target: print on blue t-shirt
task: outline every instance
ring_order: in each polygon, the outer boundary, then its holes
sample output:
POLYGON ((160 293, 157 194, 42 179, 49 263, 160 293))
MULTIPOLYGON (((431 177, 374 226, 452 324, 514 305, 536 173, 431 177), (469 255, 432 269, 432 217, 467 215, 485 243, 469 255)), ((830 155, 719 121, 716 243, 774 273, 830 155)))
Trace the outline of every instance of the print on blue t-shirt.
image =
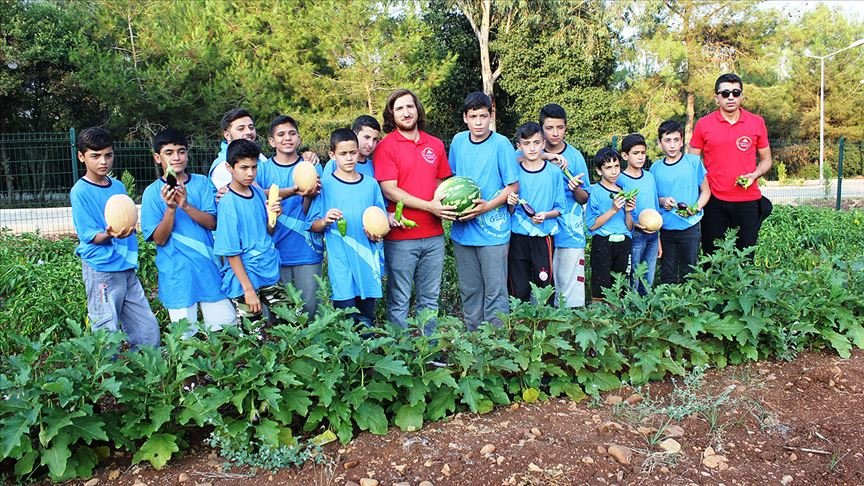
POLYGON ((104 215, 105 206, 109 198, 116 194, 126 194, 126 189, 119 180, 108 177, 108 184, 104 186, 97 185, 82 177, 72 187, 70 194, 74 229, 80 240, 75 252, 79 257, 96 271, 105 272, 117 272, 137 268, 138 260, 138 247, 137 238, 134 234, 123 239, 111 238, 107 244, 97 244, 91 243, 97 234, 105 232, 107 225, 104 215))
MULTIPOLYGON (((303 211, 303 196, 295 195, 282 200, 282 213, 278 219, 277 225, 272 236, 275 245, 280 255, 281 266, 288 266, 312 264, 320 263, 323 259, 323 237, 319 234, 306 231, 306 216, 303 211)), ((256 181, 261 188, 268 190, 271 184, 276 184, 281 188, 295 187, 293 175, 294 170, 302 158, 290 165, 283 165, 271 158, 259 165, 256 181)), ((321 176, 321 165, 315 165, 316 172, 321 176)))
POLYGON ((648 170, 642 170, 642 175, 637 178, 632 177, 624 172, 621 173, 616 183, 625 191, 638 189, 639 191, 636 197, 636 206, 633 212, 634 227, 632 231, 636 231, 635 223, 637 222, 638 216, 645 209, 649 208, 659 211, 659 205, 655 182, 653 175, 648 170))
MULTIPOLYGON (((217 207, 217 227, 215 233, 214 254, 226 257, 239 255, 252 285, 255 290, 277 283, 279 279, 279 255, 267 230, 266 196, 260 188, 251 185, 252 195, 244 196, 229 189, 222 198, 217 207)), ((237 298, 244 295, 243 288, 228 264, 222 280, 222 291, 230 298, 237 298)))
MULTIPOLYGON (((573 192, 569 189, 567 176, 561 171, 565 196, 565 206, 558 220, 560 231, 554 236, 555 248, 585 248, 586 244, 584 214, 583 206, 577 203, 573 192)), ((582 174, 582 183, 580 187, 590 194, 591 190, 590 175, 584 158, 580 152, 572 146, 565 143, 565 149, 560 154, 567 160, 569 172, 575 176, 582 174)))
MULTIPOLYGON (((671 163, 667 162, 665 158, 655 161, 649 170, 654 177, 658 197, 673 197, 676 201, 685 203, 689 205, 695 205, 699 196, 699 189, 706 176, 706 171, 700 158, 690 154, 684 154, 677 162, 671 163)), ((661 207, 660 212, 663 219, 662 229, 671 230, 685 230, 700 222, 703 215, 702 211, 690 217, 682 217, 675 212, 676 207, 669 211, 661 207)))
MULTIPOLYGON (((599 216, 603 214, 613 207, 613 199, 608 196, 614 192, 599 183, 592 186, 592 191, 586 205, 586 227, 589 228, 593 226, 599 216)), ((589 230, 589 235, 608 236, 616 234, 623 235, 630 235, 631 231, 627 227, 624 207, 622 208, 604 224, 593 231, 589 230)))
MULTIPOLYGON (((453 174, 470 178, 479 186, 482 200, 491 201, 508 185, 518 181, 518 169, 513 148, 509 141, 502 135, 493 132, 483 141, 476 143, 471 141, 468 130, 457 134, 452 140, 448 159, 453 174)), ((455 221, 452 226, 451 239, 464 246, 489 246, 509 243, 510 233, 510 216, 505 204, 466 222, 455 221)))
MULTIPOLYGON (((175 211, 174 224, 170 235, 164 245, 156 245, 156 264, 158 272, 158 294, 161 302, 167 309, 181 309, 203 302, 216 302, 227 298, 221 288, 220 262, 213 252, 213 233, 195 221, 179 206, 175 211)), ((166 183, 163 179, 157 179, 146 188, 142 196, 141 219, 142 236, 151 242, 153 234, 165 215, 167 206, 161 197, 161 192, 166 183)), ((191 174, 185 185, 188 204, 204 213, 216 215, 216 206, 214 198, 215 188, 207 177, 199 174, 191 174)))
POLYGON ((321 193, 313 200, 307 218, 307 229, 318 219, 323 218, 330 209, 340 209, 346 222, 346 236, 341 236, 335 223, 328 226, 324 233, 328 272, 333 300, 346 300, 356 298, 382 298, 381 289, 383 244, 371 242, 365 234, 362 219, 363 211, 372 206, 376 206, 387 212, 379 185, 373 178, 361 175, 360 181, 352 182, 345 182, 332 173, 323 177, 321 193))
MULTIPOLYGON (((519 198, 526 200, 536 212, 545 212, 555 210, 562 212, 565 204, 564 187, 564 180, 561 176, 563 171, 557 166, 548 162, 544 162, 542 167, 534 172, 525 168, 524 164, 519 164, 520 170, 519 183, 520 181, 519 198)), ((545 220, 540 224, 535 224, 525 211, 521 204, 517 204, 511 218, 511 231, 517 234, 540 237, 558 234, 559 229, 558 218, 550 218, 545 220)))

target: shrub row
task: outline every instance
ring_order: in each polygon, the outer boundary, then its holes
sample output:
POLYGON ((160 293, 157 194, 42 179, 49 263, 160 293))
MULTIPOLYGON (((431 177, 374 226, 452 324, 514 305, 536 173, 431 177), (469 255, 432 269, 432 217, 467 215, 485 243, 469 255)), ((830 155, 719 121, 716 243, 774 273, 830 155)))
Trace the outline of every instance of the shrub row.
MULTIPOLYGON (((682 286, 658 286, 644 298, 625 290, 623 280, 616 282, 607 304, 572 310, 515 302, 503 328, 485 327, 470 334, 456 318, 439 317, 436 332, 425 337, 419 331, 431 314, 419 316, 408 333, 387 328, 359 329, 343 313, 325 304, 315 320, 297 313, 298 303, 277 308, 278 324, 261 330, 251 323, 198 339, 181 340, 183 323, 164 336, 163 348, 123 351, 122 336, 88 332, 71 319, 62 324, 68 338, 52 344, 52 326, 35 339, 13 337, 22 352, 3 360, 0 374, 0 469, 29 480, 46 474, 54 481, 90 476, 97 463, 115 450, 131 451, 134 462, 146 461, 159 469, 186 446, 192 432, 203 428, 227 442, 255 448, 261 453, 295 445, 297 436, 330 430, 344 443, 360 430, 383 435, 391 424, 410 431, 460 410, 484 413, 515 400, 532 401, 562 394, 576 400, 607 390, 682 373, 696 365, 722 366, 765 358, 791 359, 804 348, 829 348, 846 358, 854 347, 864 347, 864 259, 829 258, 810 269, 768 268, 752 265, 729 242, 682 286)), ((551 289, 535 290, 536 302, 547 302, 551 289)))

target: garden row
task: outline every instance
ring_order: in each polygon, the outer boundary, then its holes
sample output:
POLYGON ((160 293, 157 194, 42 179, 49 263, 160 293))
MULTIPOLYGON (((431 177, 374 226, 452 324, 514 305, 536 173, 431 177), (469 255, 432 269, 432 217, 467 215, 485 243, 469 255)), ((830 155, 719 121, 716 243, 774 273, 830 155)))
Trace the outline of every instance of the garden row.
MULTIPOLYGON (((781 208, 770 218, 783 224, 766 228, 755 266, 729 242, 681 286, 657 286, 645 297, 626 291, 619 280, 607 304, 572 310, 512 301, 512 311, 502 328, 486 327, 470 334, 456 317, 439 317, 436 331, 427 337, 418 332, 430 314, 415 319, 411 333, 382 329, 356 329, 352 320, 326 304, 313 320, 297 313, 297 303, 277 308, 278 324, 260 330, 250 323, 199 339, 181 340, 182 328, 164 334, 162 349, 123 351, 122 336, 88 332, 69 314, 77 295, 64 293, 77 278, 69 263, 65 282, 58 274, 47 281, 56 284, 54 297, 37 302, 54 321, 38 321, 34 327, 17 326, 8 309, 33 296, 7 292, 11 283, 44 292, 41 270, 66 257, 56 247, 69 244, 29 239, 35 269, 10 275, 8 266, 1 271, 5 329, 38 330, 37 338, 10 335, 17 353, 3 358, 0 373, 0 469, 25 479, 46 475, 56 481, 89 476, 98 462, 116 450, 132 452, 134 462, 146 461, 159 468, 204 431, 234 457, 273 457, 276 452, 301 451, 296 438, 331 431, 344 443, 361 429, 383 435, 391 424, 409 431, 463 409, 483 413, 516 400, 532 401, 562 394, 576 400, 627 384, 636 385, 701 365, 720 366, 767 358, 792 359, 804 348, 829 348, 845 358, 853 347, 864 347, 864 255, 850 225, 860 224, 861 213, 818 212, 810 209, 781 208), (838 222, 842 218, 846 232, 820 233, 838 222), (816 216, 822 220, 803 223, 801 218, 816 216)), ((550 290, 536 290, 537 302, 545 302, 550 290)))

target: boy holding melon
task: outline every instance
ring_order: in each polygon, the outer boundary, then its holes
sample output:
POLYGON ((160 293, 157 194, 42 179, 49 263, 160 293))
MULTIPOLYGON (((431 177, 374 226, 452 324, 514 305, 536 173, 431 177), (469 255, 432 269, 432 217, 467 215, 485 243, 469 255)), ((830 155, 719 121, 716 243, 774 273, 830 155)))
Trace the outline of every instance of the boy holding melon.
POLYGON ((618 183, 621 170, 622 159, 618 152, 611 148, 607 147, 599 150, 594 159, 595 170, 600 177, 600 181, 592 187, 586 207, 586 225, 592 237, 590 255, 592 296, 594 301, 602 301, 604 290, 612 286, 612 273, 625 273, 630 259, 631 247, 631 231, 633 227, 632 213, 635 207, 635 199, 625 197, 622 189, 618 183))
POLYGON ((635 200, 634 218, 631 236, 631 265, 630 276, 633 287, 642 295, 647 294, 646 285, 650 288, 653 284, 657 259, 662 252, 662 248, 657 231, 646 228, 638 222, 639 217, 646 208, 658 212, 659 207, 654 177, 650 172, 643 170, 646 159, 647 144, 643 136, 637 132, 624 137, 621 144, 621 154, 627 165, 618 181, 624 191, 631 191, 638 190, 635 200), (647 268, 644 278, 637 281, 636 276, 637 265, 646 263, 647 268))
POLYGON ((658 131, 659 144, 664 153, 664 157, 654 162, 650 170, 655 179, 659 206, 663 222, 660 237, 664 252, 660 266, 660 278, 662 283, 680 283, 696 264, 701 240, 701 221, 704 208, 711 196, 706 170, 698 156, 684 153, 682 149, 684 145, 684 130, 680 123, 669 119, 660 125, 658 131))
POLYGON ((306 230, 306 214, 312 199, 318 192, 318 179, 321 173, 321 165, 311 166, 297 151, 301 143, 297 122, 291 116, 279 115, 270 123, 268 143, 275 149, 275 155, 259 165, 256 180, 259 186, 266 189, 275 183, 279 188, 279 196, 282 200, 282 211, 273 234, 273 240, 280 257, 280 280, 283 284, 292 283, 300 292, 304 303, 302 308, 310 317, 315 315, 317 304, 316 295, 318 288, 317 277, 321 275, 324 248, 321 235, 306 230))
POLYGON ((332 291, 333 304, 335 308, 356 308, 360 313, 352 315, 355 320, 371 327, 374 320, 376 300, 382 297, 381 242, 389 227, 383 196, 377 181, 356 171, 358 152, 357 136, 352 130, 345 128, 334 131, 331 136, 329 156, 337 164, 334 172, 322 178, 320 194, 312 201, 307 220, 307 230, 317 233, 323 233, 327 251, 328 275, 332 291), (367 218, 364 213, 371 207, 379 208, 380 216, 372 233, 364 224, 367 218))
POLYGON ((492 100, 483 92, 474 92, 467 96, 463 105, 463 119, 468 129, 455 135, 450 146, 449 161, 453 174, 471 179, 479 186, 481 194, 472 207, 462 212, 453 224, 451 232, 466 325, 471 331, 484 321, 500 326, 502 322, 498 315, 509 313, 506 263, 511 232, 510 216, 506 208, 507 196, 519 188, 519 175, 513 146, 507 138, 490 130, 492 100))
POLYGON ((118 194, 125 198, 126 190, 120 181, 109 176, 113 163, 113 138, 102 128, 87 128, 79 133, 77 140, 77 157, 86 167, 86 174, 73 185, 70 195, 74 228, 80 240, 75 252, 82 260, 82 274, 87 297, 88 318, 92 329, 114 332, 121 328, 127 335, 129 343, 134 347, 145 345, 158 346, 160 341, 160 329, 135 271, 138 264, 138 245, 134 223, 122 228, 112 226, 105 220, 137 220, 137 211, 131 201, 128 208, 107 206, 109 198, 118 194), (131 211, 135 214, 113 214, 122 211, 131 211))
POLYGON ((508 209, 511 214, 511 234, 508 258, 508 279, 510 295, 524 301, 529 301, 531 297, 531 282, 540 287, 553 285, 552 270, 554 247, 553 236, 559 232, 558 218, 565 207, 565 186, 561 168, 542 159, 544 142, 541 126, 533 121, 519 127, 517 131, 517 145, 522 155, 519 164, 519 193, 510 193, 507 198, 508 209))
POLYGON ((185 134, 173 129, 165 129, 153 138, 154 161, 164 175, 149 185, 142 194, 141 225, 144 238, 156 244, 156 265, 158 270, 159 298, 168 311, 171 321, 176 323, 185 318, 191 325, 186 335, 194 335, 197 331, 198 313, 200 308, 205 328, 214 331, 236 324, 236 312, 231 302, 222 291, 220 269, 213 251, 213 231, 216 227, 216 205, 214 199, 215 188, 206 176, 186 173, 188 158, 188 143, 185 134))
POLYGON ((269 306, 280 300, 282 291, 277 285, 279 278, 279 254, 275 247, 271 236, 276 226, 269 223, 268 211, 278 216, 283 211, 278 197, 271 203, 261 188, 255 186, 260 150, 256 143, 245 139, 231 141, 227 150, 227 162, 232 179, 217 208, 217 224, 215 234, 214 253, 227 259, 229 267, 222 277, 222 291, 235 302, 240 317, 255 319, 261 318, 265 309, 265 303, 269 306))

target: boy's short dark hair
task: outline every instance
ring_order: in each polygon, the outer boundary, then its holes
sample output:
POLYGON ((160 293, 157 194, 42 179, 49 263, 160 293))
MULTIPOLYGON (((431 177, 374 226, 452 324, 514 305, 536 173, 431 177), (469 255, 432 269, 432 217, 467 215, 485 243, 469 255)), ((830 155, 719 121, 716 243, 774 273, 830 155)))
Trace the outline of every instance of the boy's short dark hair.
POLYGON ((286 115, 279 115, 270 123, 269 128, 269 136, 272 137, 277 127, 284 124, 288 124, 292 125, 295 130, 299 131, 299 126, 294 118, 290 116, 286 115))
POLYGON ((83 130, 77 135, 77 150, 83 154, 88 150, 101 150, 113 146, 113 137, 105 129, 98 127, 91 127, 83 130))
POLYGON ((358 143, 357 135, 353 130, 346 128, 341 128, 336 130, 331 134, 330 141, 330 151, 335 152, 337 144, 344 142, 351 141, 358 143))
POLYGON ((518 142, 521 140, 526 140, 531 138, 537 134, 542 134, 542 128, 538 123, 534 122, 527 122, 518 127, 516 134, 516 141, 518 142))
POLYGON ((664 135, 673 133, 678 132, 684 142, 684 129, 682 125, 678 122, 674 120, 668 120, 661 123, 658 129, 658 140, 662 139, 664 135))
POLYGON ((594 158, 594 167, 598 169, 602 167, 606 161, 616 161, 620 166, 623 162, 621 155, 614 149, 610 147, 604 147, 598 151, 594 158))
POLYGON ((236 120, 241 118, 246 117, 252 118, 251 114, 246 110, 241 108, 238 108, 227 111, 223 116, 221 120, 221 127, 223 132, 228 130, 232 122, 236 120))
POLYGON ((170 144, 174 144, 182 146, 188 149, 188 140, 185 134, 177 129, 167 128, 158 133, 154 136, 152 145, 154 153, 160 153, 163 147, 170 144))
POLYGON ((226 162, 233 168, 239 159, 252 159, 257 161, 261 153, 261 150, 257 143, 244 139, 239 139, 231 142, 228 146, 227 151, 226 162))
POLYGON ((567 123, 567 117, 566 112, 563 107, 557 104, 551 103, 541 108, 539 115, 539 122, 541 126, 548 118, 560 119, 564 120, 565 124, 567 123))
POLYGON ((463 104, 463 114, 467 114, 468 111, 473 110, 479 110, 483 108, 487 108, 491 114, 492 110, 492 102, 490 97, 481 91, 476 91, 467 95, 463 104))
POLYGON ((721 83, 737 83, 743 91, 743 83, 741 78, 737 74, 731 73, 727 73, 719 76, 715 82, 714 89, 715 95, 719 89, 721 83))
POLYGON ((621 153, 629 153, 632 148, 641 145, 647 149, 647 145, 645 139, 641 134, 637 133, 632 133, 627 135, 622 139, 621 146, 621 153))
POLYGON ((426 116, 425 111, 417 95, 408 89, 397 89, 389 95, 383 113, 383 128, 386 134, 396 130, 395 116, 393 110, 394 104, 397 99, 407 95, 411 95, 417 111, 417 120, 416 125, 417 129, 421 131, 425 130, 426 122, 426 116))
POLYGON ((358 134, 361 131, 363 127, 368 127, 376 131, 381 132, 381 126, 377 120, 373 116, 365 114, 360 116, 355 119, 352 125, 351 130, 358 134))

